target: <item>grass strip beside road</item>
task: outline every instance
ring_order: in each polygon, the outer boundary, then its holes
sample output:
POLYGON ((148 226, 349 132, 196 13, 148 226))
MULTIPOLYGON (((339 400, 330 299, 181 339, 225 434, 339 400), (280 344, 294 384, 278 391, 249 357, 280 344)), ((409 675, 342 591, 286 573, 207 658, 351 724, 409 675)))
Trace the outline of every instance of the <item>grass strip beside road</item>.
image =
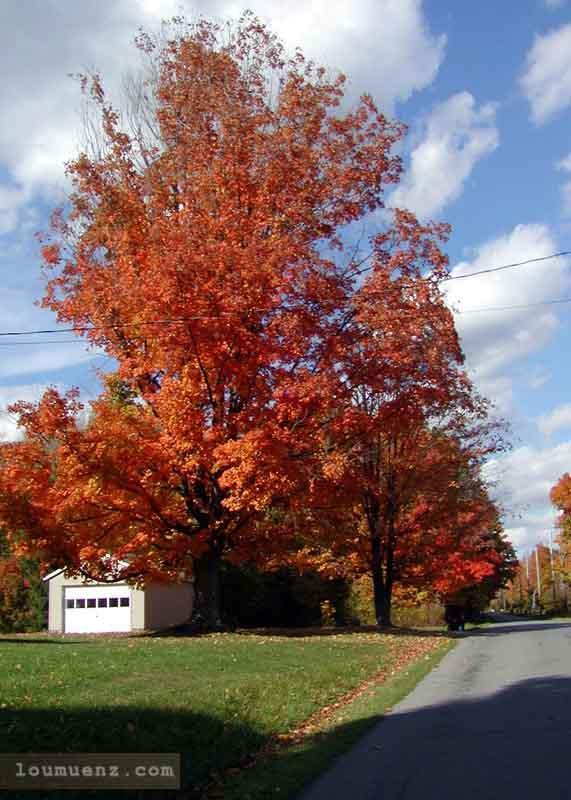
POLYGON ((455 645, 453 638, 439 640, 427 648, 425 654, 411 653, 407 663, 401 663, 397 669, 382 671, 343 698, 315 715, 298 729, 275 739, 242 768, 235 768, 216 776, 202 796, 203 800, 265 800, 276 797, 286 800, 292 800, 310 783, 332 764, 333 759, 345 752, 382 719, 383 715, 411 692, 414 688, 443 658, 455 645))
POLYGON ((295 636, 236 633, 196 637, 77 638, 38 636, 0 637, 0 736, 3 752, 176 752, 182 753, 184 786, 196 788, 198 797, 207 785, 211 797, 222 791, 224 797, 268 797, 278 785, 280 798, 288 796, 321 770, 332 756, 344 749, 378 719, 384 710, 403 696, 452 644, 443 635, 396 631, 339 633, 295 636))

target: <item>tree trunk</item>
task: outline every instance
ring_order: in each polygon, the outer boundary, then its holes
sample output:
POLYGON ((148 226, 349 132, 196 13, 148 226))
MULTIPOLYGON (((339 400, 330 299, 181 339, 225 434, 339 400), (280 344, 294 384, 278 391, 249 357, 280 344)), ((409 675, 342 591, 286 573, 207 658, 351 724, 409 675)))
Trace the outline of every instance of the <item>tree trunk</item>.
POLYGON ((391 597, 386 586, 385 586, 380 597, 375 597, 375 612, 378 626, 388 627, 392 626, 391 613, 391 597))
POLYGON ((376 534, 371 541, 371 568, 373 583, 374 595, 375 617, 378 625, 385 626, 391 626, 391 606, 392 584, 392 576, 388 574, 384 576, 383 565, 384 555, 380 537, 376 534))
POLYGON ((191 625, 202 631, 211 631, 223 629, 221 602, 221 590, 220 569, 221 559, 219 554, 212 551, 209 551, 202 556, 194 560, 193 570, 194 574, 194 600, 191 625))

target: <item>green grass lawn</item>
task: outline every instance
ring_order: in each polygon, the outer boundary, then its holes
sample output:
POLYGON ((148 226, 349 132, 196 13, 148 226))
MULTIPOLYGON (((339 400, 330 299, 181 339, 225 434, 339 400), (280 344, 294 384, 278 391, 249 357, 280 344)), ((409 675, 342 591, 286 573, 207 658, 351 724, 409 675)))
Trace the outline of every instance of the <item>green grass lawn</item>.
MULTIPOLYGON (((348 633, 299 637, 223 634, 192 638, 171 637, 79 638, 31 636, 0 637, 0 738, 2 752, 182 752, 185 787, 202 787, 212 779, 212 770, 221 775, 330 704, 381 671, 397 674, 405 661, 415 660, 426 668, 449 647, 448 640, 431 634, 415 635, 372 633, 348 633)), ((251 778, 246 797, 266 797, 264 783, 251 778)), ((249 776, 267 771, 267 765, 249 770, 249 776)), ((370 718, 374 710, 369 705, 359 719, 370 718)), ((226 782, 239 781, 226 775, 226 782)), ((267 780, 277 780, 273 772, 267 780)), ((101 794, 110 800, 110 792, 101 794)))

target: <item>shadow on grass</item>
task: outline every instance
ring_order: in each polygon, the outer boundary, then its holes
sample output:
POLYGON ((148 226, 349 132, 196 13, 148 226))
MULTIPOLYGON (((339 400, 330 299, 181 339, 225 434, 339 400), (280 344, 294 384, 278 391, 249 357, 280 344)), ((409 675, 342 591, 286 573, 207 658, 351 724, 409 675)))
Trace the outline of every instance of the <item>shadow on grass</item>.
MULTIPOLYGON (((393 626, 372 626, 323 627, 289 628, 270 627, 266 628, 239 628, 222 632, 242 636, 269 636, 291 638, 325 637, 356 634, 371 634, 401 636, 415 636, 421 638, 443 637, 447 635, 446 631, 431 629, 409 628, 393 626)), ((154 638, 177 637, 194 637, 211 635, 211 632, 198 632, 189 626, 184 625, 157 631, 153 631, 140 635, 154 638)))
POLYGON ((63 711, 44 709, 31 711, 19 709, 0 709, 0 737, 2 753, 181 753, 182 790, 93 790, 9 791, 5 796, 13 800, 79 800, 84 797, 105 800, 196 800, 205 796, 205 787, 210 786, 208 797, 229 797, 234 775, 244 775, 255 784, 272 784, 276 768, 285 787, 293 778, 296 788, 303 786, 307 779, 314 777, 326 766, 331 756, 344 750, 378 720, 378 716, 341 726, 330 734, 312 737, 304 741, 303 752, 294 747, 285 749, 281 755, 263 760, 254 770, 245 768, 260 750, 269 743, 268 735, 246 721, 229 722, 206 715, 183 711, 176 713, 133 707, 63 711), (225 787, 221 795, 214 777, 223 774, 226 780, 225 787), (288 775, 280 775, 285 766, 288 775))
POLYGON ((413 636, 421 638, 430 638, 443 635, 443 631, 393 626, 349 626, 347 627, 282 629, 277 628, 255 629, 239 629, 234 632, 240 635, 266 635, 290 637, 294 638, 303 637, 320 637, 359 634, 372 634, 398 636, 413 636))
MULTIPOLYGON (((59 793, 66 800, 78 800, 82 797, 109 799, 116 797, 122 800, 165 798, 199 797, 195 787, 205 785, 213 768, 225 769, 236 764, 265 744, 267 737, 246 721, 230 722, 207 715, 184 710, 176 712, 125 706, 120 707, 61 710, 41 709, 34 710, 12 709, 0 709, 0 739, 2 753, 180 753, 183 793, 170 791, 107 790, 103 791, 63 790, 59 793)), ((55 800, 59 791, 46 792, 26 791, 9 793, 10 800, 17 798, 24 800, 55 800)))
MULTIPOLYGON (((491 695, 466 699, 457 696, 445 703, 394 712, 383 718, 371 708, 354 721, 342 722, 258 762, 250 769, 244 768, 269 741, 268 733, 248 717, 248 708, 238 707, 232 721, 186 710, 168 711, 139 706, 59 709, 0 708, 0 749, 5 753, 47 752, 181 753, 183 791, 9 792, 8 800, 78 800, 85 797, 106 800, 191 800, 204 797, 203 786, 210 784, 209 798, 229 800, 291 798, 361 736, 363 744, 337 762, 332 772, 315 784, 304 800, 373 797, 452 800, 462 797, 490 797, 490 786, 495 796, 510 800, 546 795, 552 800, 568 797, 568 734, 571 721, 571 678, 555 676, 523 681, 491 695), (213 782, 213 771, 222 774, 223 783, 213 782)), ((546 624, 539 629, 568 627, 564 624, 546 624)), ((492 635, 488 629, 464 635, 492 635)), ((168 682, 167 673, 156 678, 168 682)), ((118 687, 117 702, 122 701, 118 687)))

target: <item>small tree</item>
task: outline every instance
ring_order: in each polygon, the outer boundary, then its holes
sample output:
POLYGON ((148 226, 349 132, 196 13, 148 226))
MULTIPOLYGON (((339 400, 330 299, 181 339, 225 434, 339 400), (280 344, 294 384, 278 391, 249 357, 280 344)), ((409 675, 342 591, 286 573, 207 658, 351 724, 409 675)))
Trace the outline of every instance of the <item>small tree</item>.
MULTIPOLYGON (((375 616, 379 624, 391 625, 391 606, 395 589, 402 593, 408 589, 427 592, 433 597, 447 596, 469 586, 478 585, 509 568, 510 554, 498 542, 499 514, 479 476, 479 465, 483 451, 465 445, 439 430, 413 429, 392 437, 379 433, 372 447, 365 451, 360 440, 340 455, 331 455, 338 475, 337 507, 322 507, 307 528, 298 558, 331 574, 354 578, 368 573, 372 580, 375 616)), ((333 494, 323 491, 323 500, 333 494)))

